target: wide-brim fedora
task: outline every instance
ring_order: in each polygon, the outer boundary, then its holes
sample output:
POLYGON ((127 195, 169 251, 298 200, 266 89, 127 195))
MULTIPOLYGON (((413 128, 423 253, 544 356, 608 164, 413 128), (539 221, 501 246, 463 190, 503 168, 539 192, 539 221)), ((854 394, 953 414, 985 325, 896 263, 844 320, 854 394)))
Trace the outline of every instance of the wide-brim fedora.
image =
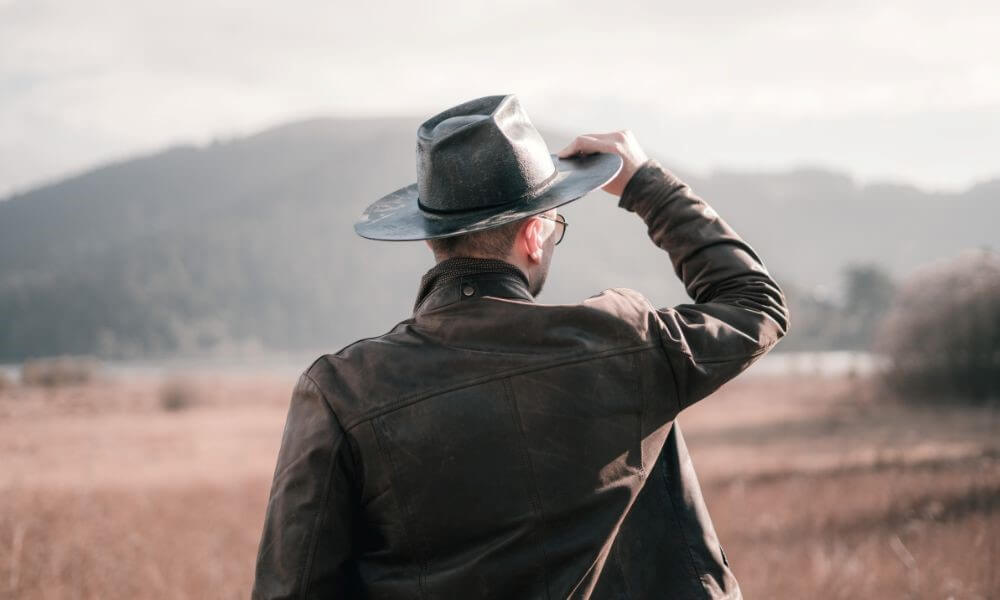
POLYGON ((439 113, 421 124, 417 132, 417 181, 382 197, 368 207, 354 227, 359 236, 376 240, 402 241, 441 238, 488 229, 550 210, 578 199, 610 182, 622 168, 622 158, 615 154, 601 153, 563 158, 551 153, 514 95, 498 95, 471 100, 439 113))

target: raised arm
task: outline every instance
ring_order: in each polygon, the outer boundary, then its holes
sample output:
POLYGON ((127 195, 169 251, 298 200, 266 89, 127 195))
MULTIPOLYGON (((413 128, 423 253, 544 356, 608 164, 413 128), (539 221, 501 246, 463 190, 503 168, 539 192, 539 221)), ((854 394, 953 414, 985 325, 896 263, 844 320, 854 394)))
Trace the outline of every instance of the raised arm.
POLYGON ((674 272, 682 281, 693 303, 651 310, 652 325, 659 331, 662 345, 677 384, 678 411, 705 397, 746 368, 775 345, 788 329, 789 317, 784 295, 758 255, 711 207, 675 176, 645 155, 632 134, 626 132, 581 136, 560 153, 564 156, 590 152, 615 152, 623 157, 623 170, 603 189, 620 197, 619 206, 639 215, 647 225, 649 236, 656 245, 668 253, 674 272))

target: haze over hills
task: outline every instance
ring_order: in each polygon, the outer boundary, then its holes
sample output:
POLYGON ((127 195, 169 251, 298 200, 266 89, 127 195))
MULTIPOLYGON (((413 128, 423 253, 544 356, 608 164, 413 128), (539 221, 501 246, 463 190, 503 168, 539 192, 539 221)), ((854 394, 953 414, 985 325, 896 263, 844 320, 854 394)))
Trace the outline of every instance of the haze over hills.
MULTIPOLYGON (((419 119, 317 120, 290 123, 252 136, 199 147, 183 146, 109 165, 0 201, 0 361, 64 353, 93 353, 115 357, 263 350, 318 349, 331 352, 358 338, 380 334, 410 314, 420 276, 433 262, 423 242, 377 243, 357 238, 351 226, 369 202, 414 180, 414 135, 419 119)), ((999 245, 995 228, 1000 219, 1000 179, 984 183, 958 194, 932 194, 899 185, 857 186, 848 176, 818 169, 803 169, 780 173, 716 172, 706 176, 678 173, 756 248, 787 293, 838 285, 844 265, 872 261, 899 277, 923 263, 973 247, 999 245)), ((571 226, 557 254, 540 303, 574 302, 612 286, 634 287, 660 306, 687 301, 665 255, 649 242, 641 219, 617 207, 617 199, 600 191, 564 209, 571 226)), ((568 135, 543 132, 553 152, 568 140, 568 135)))

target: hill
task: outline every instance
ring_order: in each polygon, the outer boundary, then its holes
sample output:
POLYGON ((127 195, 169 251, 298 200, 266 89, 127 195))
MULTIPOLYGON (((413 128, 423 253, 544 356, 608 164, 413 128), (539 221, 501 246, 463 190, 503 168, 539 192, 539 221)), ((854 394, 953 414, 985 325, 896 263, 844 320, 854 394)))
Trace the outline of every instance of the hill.
MULTIPOLYGON (((421 274, 433 263, 423 242, 375 243, 356 237, 351 225, 370 201, 414 180, 414 119, 318 119, 283 125, 252 136, 202 146, 183 146, 105 166, 0 201, 0 361, 64 353, 93 353, 114 357, 315 349, 332 351, 357 338, 378 335, 409 315, 421 274)), ((780 173, 717 172, 701 177, 679 173, 761 253, 770 269, 787 290, 807 290, 819 285, 836 286, 845 263, 876 262, 898 275, 926 261, 970 247, 996 243, 995 223, 1000 222, 1000 181, 987 182, 959 194, 931 194, 899 185, 858 186, 847 176, 815 169, 780 173)), ((564 210, 572 227, 556 255, 541 303, 574 302, 610 286, 637 288, 661 306, 686 300, 665 256, 649 242, 640 219, 616 207, 616 199, 600 191, 564 210)), ((553 151, 569 136, 543 132, 553 151)))

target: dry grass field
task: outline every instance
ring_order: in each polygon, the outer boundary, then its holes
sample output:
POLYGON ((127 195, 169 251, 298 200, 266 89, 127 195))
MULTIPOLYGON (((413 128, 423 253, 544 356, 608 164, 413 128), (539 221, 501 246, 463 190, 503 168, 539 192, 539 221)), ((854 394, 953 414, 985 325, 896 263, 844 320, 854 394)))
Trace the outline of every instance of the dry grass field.
MULTIPOLYGON (((761 376, 740 378, 680 417, 721 540, 747 597, 754 599, 869 598, 1000 599, 1000 410, 996 407, 956 409, 908 408, 886 399, 865 379, 761 376)), ((258 535, 293 376, 198 375, 183 379, 134 376, 52 388, 15 386, 0 387, 0 598, 248 598, 258 535)))

